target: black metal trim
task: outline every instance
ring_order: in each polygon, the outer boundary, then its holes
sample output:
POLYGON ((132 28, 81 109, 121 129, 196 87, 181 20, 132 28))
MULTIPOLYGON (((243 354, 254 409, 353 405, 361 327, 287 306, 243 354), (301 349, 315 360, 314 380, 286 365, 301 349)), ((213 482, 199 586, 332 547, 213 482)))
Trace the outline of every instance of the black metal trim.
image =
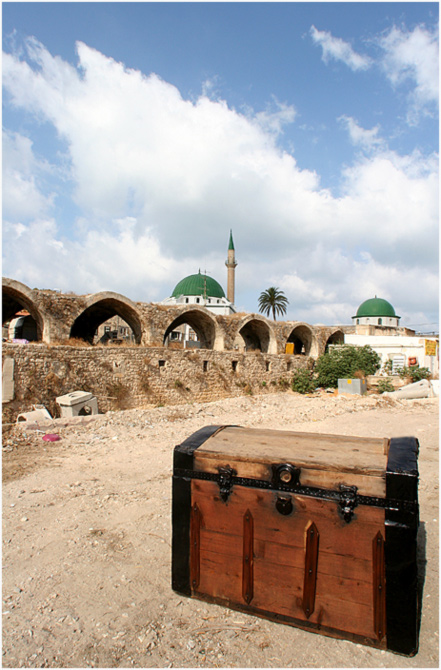
POLYGON ((206 441, 216 433, 225 428, 231 426, 217 425, 210 426, 206 426, 197 431, 190 436, 182 443, 174 447, 174 468, 192 468, 194 452, 206 441))
MULTIPOLYGON (((233 476, 230 481, 232 486, 238 486, 270 490, 284 492, 332 501, 340 505, 345 503, 347 494, 345 490, 337 490, 320 488, 307 486, 285 484, 278 482, 233 476)), ((417 509, 417 504, 413 501, 401 500, 360 495, 355 492, 350 501, 354 508, 359 505, 371 506, 414 514, 417 509)), ((221 475, 218 473, 213 473, 180 468, 176 468, 173 476, 191 479, 195 479, 212 481, 221 484, 221 475)))
POLYGON ((404 437, 391 439, 386 476, 386 496, 392 496, 399 501, 406 501, 407 507, 387 508, 385 519, 386 604, 387 620, 387 647, 392 651, 409 656, 416 654, 418 647, 418 595, 417 572, 417 536, 419 521, 418 496, 418 469, 417 462, 419 446, 417 438, 404 437))
POLYGON ((191 480, 189 476, 176 476, 176 470, 180 468, 187 468, 186 472, 191 472, 193 467, 194 452, 207 440, 226 426, 207 426, 195 432, 181 444, 176 446, 174 450, 173 460, 174 464, 172 486, 172 589, 184 595, 191 596, 190 573, 190 526, 191 504, 191 480))

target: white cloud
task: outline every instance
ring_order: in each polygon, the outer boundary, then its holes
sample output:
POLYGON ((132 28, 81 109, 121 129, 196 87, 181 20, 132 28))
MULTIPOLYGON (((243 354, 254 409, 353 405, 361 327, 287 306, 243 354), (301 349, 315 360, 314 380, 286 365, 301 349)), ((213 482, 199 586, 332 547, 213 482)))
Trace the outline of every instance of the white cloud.
POLYGON ((395 87, 410 82, 414 85, 410 95, 411 106, 410 119, 414 120, 419 112, 427 106, 437 105, 439 97, 439 68, 438 37, 435 32, 431 32, 423 26, 418 26, 411 32, 394 27, 385 35, 380 38, 378 42, 384 53, 382 64, 385 74, 395 87))
POLYGON ((344 115, 337 120, 345 125, 348 131, 351 142, 355 145, 367 150, 372 150, 384 145, 384 140, 379 135, 380 128, 378 125, 369 130, 363 128, 351 117, 344 115))
POLYGON ((334 37, 330 32, 317 30, 315 26, 311 26, 310 33, 314 43, 322 47, 322 59, 326 64, 331 59, 345 63, 352 71, 365 70, 371 66, 372 60, 367 56, 361 55, 354 51, 351 45, 340 38, 334 37))
POLYGON ((32 147, 32 140, 19 134, 3 130, 2 158, 3 162, 2 179, 2 199, 3 217, 17 219, 29 219, 43 215, 53 206, 54 194, 43 195, 38 185, 38 175, 47 170, 47 166, 35 158, 32 147))
POLYGON ((226 286, 225 262, 229 231, 232 227, 238 260, 236 293, 238 305, 256 311, 258 294, 272 284, 284 289, 290 301, 288 317, 315 322, 348 322, 354 309, 373 292, 400 306, 418 283, 428 291, 420 300, 424 305, 434 298, 429 288, 437 271, 438 187, 438 157, 425 157, 417 153, 402 157, 383 148, 378 127, 365 131, 352 117, 343 117, 353 142, 364 148, 376 147, 374 154, 359 158, 343 172, 343 195, 337 198, 321 187, 317 173, 300 169, 293 156, 279 149, 276 139, 284 124, 295 120, 294 108, 276 103, 264 114, 240 114, 221 100, 212 100, 204 95, 193 101, 183 99, 178 89, 154 75, 145 76, 79 43, 77 68, 51 56, 38 42, 30 42, 29 63, 7 54, 3 57, 5 100, 52 124, 68 149, 75 201, 81 215, 69 213, 72 224, 43 215, 48 201, 34 176, 39 173, 29 140, 21 140, 21 151, 6 150, 7 170, 17 169, 33 188, 34 201, 32 221, 20 209, 21 192, 9 190, 10 206, 4 233, 4 273, 32 286, 54 286, 83 293, 107 289, 123 293, 134 300, 161 300, 169 295, 179 279, 202 268, 226 286))

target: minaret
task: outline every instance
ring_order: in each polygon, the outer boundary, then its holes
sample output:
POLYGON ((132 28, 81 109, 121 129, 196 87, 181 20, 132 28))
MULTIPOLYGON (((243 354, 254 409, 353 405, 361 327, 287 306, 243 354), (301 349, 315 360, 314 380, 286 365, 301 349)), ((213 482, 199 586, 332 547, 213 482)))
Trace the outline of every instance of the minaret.
POLYGON ((230 229, 230 236, 228 250, 228 259, 225 264, 228 269, 227 295, 227 299, 233 304, 235 299, 235 269, 237 265, 235 258, 235 252, 233 240, 232 236, 232 232, 230 229))

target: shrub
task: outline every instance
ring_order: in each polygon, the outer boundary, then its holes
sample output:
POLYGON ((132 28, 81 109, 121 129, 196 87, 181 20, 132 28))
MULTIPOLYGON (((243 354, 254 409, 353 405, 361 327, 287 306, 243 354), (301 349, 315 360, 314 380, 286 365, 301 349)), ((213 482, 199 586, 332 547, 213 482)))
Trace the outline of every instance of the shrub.
POLYGON ((407 379, 407 378, 411 380, 411 382, 416 382, 421 380, 430 378, 431 374, 430 370, 425 367, 420 367, 416 366, 404 367, 399 371, 399 376, 402 378, 407 379))
POLYGON ((374 374, 381 367, 381 358, 370 346, 366 345, 362 347, 351 345, 343 345, 343 346, 333 349, 319 357, 316 363, 314 370, 317 376, 317 386, 330 387, 337 388, 339 378, 354 378, 355 373, 363 372, 365 376, 374 374))
POLYGON ((313 392, 316 388, 316 384, 313 377, 312 371, 305 369, 300 369, 295 372, 292 379, 291 387, 293 391, 299 393, 304 394, 313 392))
POLYGON ((381 393, 388 392, 393 392, 395 389, 392 383, 387 379, 380 379, 377 386, 378 393, 383 394, 381 393))
POLYGON ((282 390, 284 390, 288 389, 289 385, 289 381, 284 378, 279 378, 278 383, 282 390))

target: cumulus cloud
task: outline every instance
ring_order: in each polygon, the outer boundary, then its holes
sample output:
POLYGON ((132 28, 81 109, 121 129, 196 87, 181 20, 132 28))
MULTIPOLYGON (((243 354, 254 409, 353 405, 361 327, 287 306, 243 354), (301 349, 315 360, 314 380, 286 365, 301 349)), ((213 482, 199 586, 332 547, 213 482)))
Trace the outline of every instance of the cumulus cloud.
POLYGON ((362 55, 354 51, 351 45, 347 42, 340 38, 334 37, 329 31, 319 31, 315 26, 311 26, 310 30, 310 34, 314 43, 322 47, 322 60, 327 63, 331 60, 341 61, 353 71, 364 70, 368 69, 371 65, 372 61, 368 56, 362 55))
POLYGON ((53 204, 54 194, 44 196, 40 189, 38 182, 38 177, 42 172, 46 172, 48 167, 45 163, 36 159, 33 152, 32 141, 23 135, 4 130, 2 148, 3 174, 3 194, 2 198, 3 216, 28 220, 39 216, 47 212, 53 204))
POLYGON ((342 174, 342 196, 336 197, 321 187, 318 173, 300 168, 294 156, 280 149, 277 141, 285 123, 295 122, 295 108, 274 101, 263 113, 239 113, 222 100, 213 100, 203 94, 195 100, 185 100, 178 89, 155 75, 132 70, 80 42, 77 46, 79 64, 75 67, 53 56, 34 40, 29 41, 26 57, 9 53, 3 56, 5 103, 52 124, 67 150, 76 211, 63 219, 55 219, 55 200, 36 178, 38 170, 30 141, 7 133, 7 170, 16 171, 16 183, 28 180, 34 196, 34 217, 21 210, 20 195, 11 188, 9 209, 4 228, 4 273, 32 286, 60 288, 85 293, 106 289, 120 292, 135 300, 160 300, 170 295, 177 280, 202 268, 226 286, 225 262, 229 231, 232 227, 238 260, 236 292, 238 307, 255 312, 259 293, 270 285, 283 287, 290 302, 288 317, 316 322, 348 322, 353 310, 372 292, 394 301, 419 274, 421 286, 431 285, 437 270, 438 169, 437 156, 397 155, 382 146, 378 127, 366 131, 351 117, 342 118, 354 142, 363 147, 375 147, 376 152, 355 158, 342 174))
POLYGON ((439 51, 437 34, 422 26, 418 26, 411 32, 394 27, 379 39, 378 43, 384 53, 382 61, 383 71, 394 86, 399 86, 405 83, 413 85, 410 95, 411 107, 410 116, 412 120, 424 107, 437 105, 439 97, 439 51))

